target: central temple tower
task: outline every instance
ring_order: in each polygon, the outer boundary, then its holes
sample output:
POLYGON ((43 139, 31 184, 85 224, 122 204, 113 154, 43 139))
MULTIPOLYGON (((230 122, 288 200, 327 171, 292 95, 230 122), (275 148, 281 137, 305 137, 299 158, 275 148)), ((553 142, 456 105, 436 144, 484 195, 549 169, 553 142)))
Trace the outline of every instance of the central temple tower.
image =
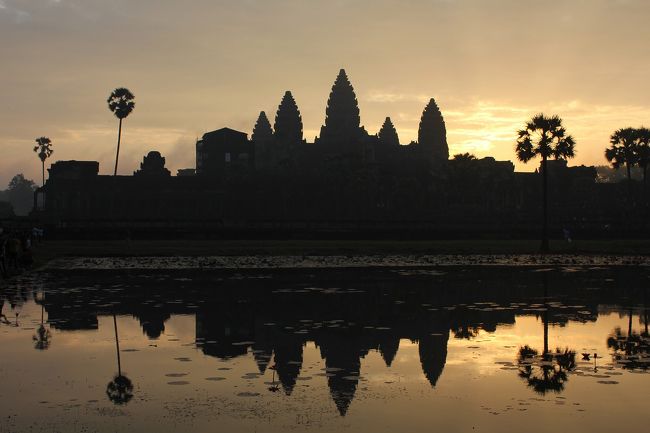
POLYGON ((321 128, 320 137, 317 142, 334 149, 345 151, 351 151, 350 147, 359 142, 366 135, 364 129, 360 125, 360 113, 356 96, 353 88, 344 69, 341 69, 335 81, 329 96, 326 112, 325 124, 321 128))

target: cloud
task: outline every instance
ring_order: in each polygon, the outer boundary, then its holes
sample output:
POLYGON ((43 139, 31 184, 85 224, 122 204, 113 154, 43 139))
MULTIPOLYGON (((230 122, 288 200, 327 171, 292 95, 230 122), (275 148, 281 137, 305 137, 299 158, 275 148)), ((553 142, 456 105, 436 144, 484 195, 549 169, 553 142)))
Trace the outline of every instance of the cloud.
POLYGON ((364 101, 374 103, 384 103, 407 102, 415 102, 424 103, 428 102, 431 98, 430 96, 419 94, 409 94, 389 93, 385 93, 378 91, 371 91, 368 95, 363 98, 364 101))

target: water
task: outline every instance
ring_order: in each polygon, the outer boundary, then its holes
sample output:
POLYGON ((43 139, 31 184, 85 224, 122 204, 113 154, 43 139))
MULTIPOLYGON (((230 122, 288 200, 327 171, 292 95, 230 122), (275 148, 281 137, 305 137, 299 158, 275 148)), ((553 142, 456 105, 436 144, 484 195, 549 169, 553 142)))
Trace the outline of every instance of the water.
POLYGON ((650 421, 645 398, 650 382, 650 340, 648 336, 650 269, 645 266, 466 266, 354 269, 256 269, 239 270, 193 269, 101 269, 86 267, 47 270, 22 277, 1 288, 3 321, 0 327, 0 432, 47 431, 75 432, 178 431, 214 432, 357 431, 535 432, 618 429, 643 431, 650 421))

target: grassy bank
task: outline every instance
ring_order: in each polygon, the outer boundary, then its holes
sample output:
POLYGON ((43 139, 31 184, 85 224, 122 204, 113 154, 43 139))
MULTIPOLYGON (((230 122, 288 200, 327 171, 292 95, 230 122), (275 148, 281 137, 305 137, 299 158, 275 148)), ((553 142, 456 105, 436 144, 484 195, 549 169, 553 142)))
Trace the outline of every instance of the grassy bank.
MULTIPOLYGON (((68 256, 86 256, 90 257, 109 256, 230 256, 253 255, 347 255, 422 254, 537 254, 540 242, 536 240, 444 240, 438 241, 342 240, 211 240, 207 241, 193 240, 122 240, 116 241, 60 240, 46 242, 36 247, 35 256, 38 263, 44 263, 54 258, 68 256)), ((639 254, 645 255, 650 254, 650 240, 583 240, 570 243, 562 241, 551 241, 552 253, 583 254, 620 254, 624 255, 639 254)))

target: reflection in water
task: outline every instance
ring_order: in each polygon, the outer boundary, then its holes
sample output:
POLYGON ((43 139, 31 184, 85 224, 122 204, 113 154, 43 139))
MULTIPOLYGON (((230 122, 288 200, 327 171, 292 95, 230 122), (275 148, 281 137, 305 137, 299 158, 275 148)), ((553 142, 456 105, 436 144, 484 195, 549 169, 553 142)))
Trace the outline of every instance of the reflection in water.
MULTIPOLYGON (((546 272, 530 269, 477 269, 446 269, 442 272, 408 274, 382 270, 361 273, 355 270, 283 272, 190 272, 80 272, 35 274, 30 284, 49 295, 35 297, 18 286, 4 290, 2 306, 9 300, 10 316, 18 317, 23 306, 35 301, 40 310, 40 325, 32 333, 37 350, 50 347, 50 327, 58 340, 51 353, 59 347, 66 332, 81 340, 97 334, 100 324, 111 318, 117 362, 117 374, 106 387, 106 396, 117 406, 133 401, 133 382, 122 372, 118 317, 134 317, 146 339, 139 349, 142 364, 129 362, 129 369, 143 395, 161 393, 146 366, 174 344, 184 348, 168 327, 170 319, 179 315, 192 317, 193 346, 215 371, 204 375, 210 385, 229 383, 224 374, 244 359, 255 362, 235 386, 237 396, 263 399, 256 389, 266 396, 273 395, 277 404, 285 399, 295 402, 295 410, 303 411, 304 390, 329 402, 333 412, 343 417, 362 410, 358 399, 371 398, 370 383, 394 384, 394 380, 369 369, 366 361, 374 352, 385 367, 384 375, 395 374, 398 381, 415 374, 427 387, 423 398, 437 395, 448 383, 457 373, 447 371, 458 367, 458 348, 500 347, 504 355, 498 363, 520 390, 528 395, 556 395, 577 387, 578 378, 597 373, 593 363, 605 364, 593 347, 563 343, 556 335, 576 331, 575 326, 597 322, 599 315, 626 311, 627 330, 604 331, 597 339, 611 349, 615 363, 605 365, 607 375, 616 367, 644 372, 649 367, 648 312, 642 301, 647 291, 628 287, 647 287, 647 275, 632 272, 622 277, 619 270, 597 269, 582 273, 558 269, 546 272), (521 319, 539 320, 519 342, 498 343, 499 331, 517 328, 521 319), (415 368, 404 373, 399 351, 413 356, 415 368), (634 316, 639 318, 642 330, 633 330, 634 316), (576 361, 576 350, 583 354, 583 360, 576 361), (317 367, 313 362, 314 354, 321 360, 317 367), (254 388, 257 380, 263 389, 254 388)), ((198 388, 181 388, 190 381, 196 359, 176 355, 165 376, 189 379, 170 382, 186 399, 194 399, 198 388)), ((616 382, 602 373, 594 377, 611 384, 616 382)), ((129 408, 143 404, 138 398, 129 408)))
POLYGON ((563 350, 557 349, 556 352, 547 352, 540 356, 537 350, 533 349, 528 346, 520 348, 518 357, 519 371, 519 376, 527 381, 528 385, 537 393, 543 395, 550 391, 557 393, 562 392, 568 379, 567 373, 575 369, 576 365, 575 358, 575 352, 568 349, 563 350))
POLYGON ((607 346, 614 351, 613 356, 615 363, 625 369, 636 370, 634 369, 647 370, 650 368, 650 337, 647 331, 647 309, 644 310, 645 327, 643 333, 634 332, 632 328, 633 314, 632 309, 628 309, 628 326, 627 333, 624 334, 620 327, 615 328, 611 335, 607 339, 607 346))
POLYGON ((117 405, 127 404, 133 397, 133 386, 132 382, 129 378, 122 374, 118 332, 117 321, 115 313, 113 313, 113 321, 114 325, 116 349, 118 372, 116 376, 107 384, 106 393, 110 401, 117 405))
POLYGON ((537 393, 543 395, 550 391, 557 393, 562 392, 568 379, 567 373, 575 369, 576 365, 575 358, 576 352, 568 348, 563 349, 557 348, 555 352, 549 351, 549 316, 553 307, 548 298, 548 272, 541 272, 543 287, 543 304, 537 310, 541 312, 543 327, 543 349, 540 356, 537 350, 527 345, 520 348, 518 354, 519 376, 526 380, 527 384, 537 393))
POLYGON ((49 348, 51 341, 51 334, 49 329, 44 326, 44 305, 41 305, 41 321, 39 326, 36 331, 36 334, 32 337, 35 343, 35 349, 40 350, 45 350, 49 348))

